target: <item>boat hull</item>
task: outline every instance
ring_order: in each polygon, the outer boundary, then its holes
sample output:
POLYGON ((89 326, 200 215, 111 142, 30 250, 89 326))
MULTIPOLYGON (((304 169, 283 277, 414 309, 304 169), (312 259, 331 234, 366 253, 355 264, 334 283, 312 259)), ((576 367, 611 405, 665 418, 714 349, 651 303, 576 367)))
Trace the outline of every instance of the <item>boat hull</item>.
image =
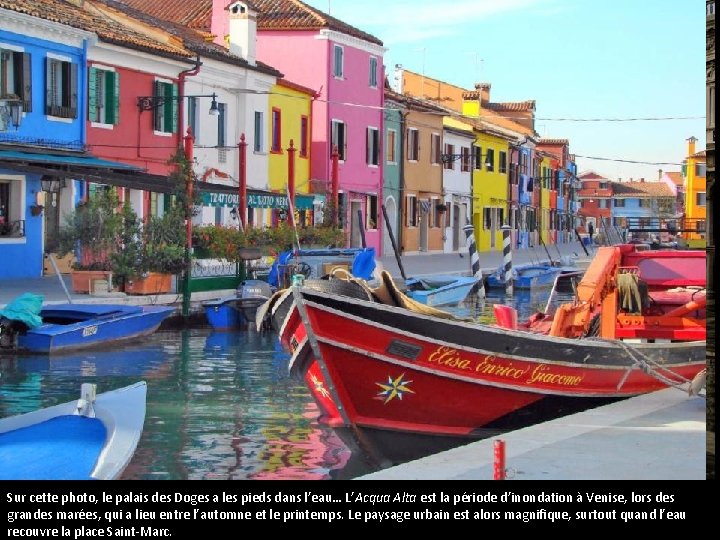
POLYGON ((98 306, 69 304, 48 307, 42 310, 41 315, 45 323, 18 336, 16 352, 51 354, 61 352, 80 350, 139 338, 154 333, 165 319, 175 311, 175 307, 157 306, 116 306, 106 305, 98 306), (64 321, 59 323, 52 321, 64 321))
POLYGON ((0 479, 46 480, 118 479, 132 459, 142 432, 145 418, 147 389, 145 381, 133 385, 104 393, 98 394, 93 405, 94 418, 77 415, 78 400, 19 415, 0 419, 0 479))
POLYGON ((462 302, 479 282, 478 278, 463 276, 451 276, 443 278, 432 277, 425 280, 413 278, 407 282, 408 289, 406 294, 415 300, 426 305, 433 306, 453 305, 462 302), (425 289, 413 290, 413 284, 421 282, 429 284, 431 288, 425 289))
POLYGON ((294 353, 293 369, 305 378, 307 385, 322 411, 321 421, 333 426, 358 426, 388 430, 441 435, 478 437, 489 427, 500 422, 511 424, 548 403, 545 412, 547 416, 622 398, 658 390, 667 386, 662 378, 648 374, 646 362, 662 376, 678 382, 691 379, 705 366, 705 344, 701 342, 638 346, 633 350, 620 343, 588 339, 582 342, 439 319, 364 301, 303 289, 294 291, 295 304, 283 323, 281 339, 294 353), (300 354, 309 341, 312 349, 300 354))
MULTIPOLYGON (((561 272, 562 268, 549 265, 533 265, 535 266, 517 267, 517 276, 513 278, 513 287, 516 289, 527 289, 548 288, 553 286, 555 279, 561 272)), ((505 278, 495 274, 491 274, 487 279, 488 288, 506 288, 505 278)))

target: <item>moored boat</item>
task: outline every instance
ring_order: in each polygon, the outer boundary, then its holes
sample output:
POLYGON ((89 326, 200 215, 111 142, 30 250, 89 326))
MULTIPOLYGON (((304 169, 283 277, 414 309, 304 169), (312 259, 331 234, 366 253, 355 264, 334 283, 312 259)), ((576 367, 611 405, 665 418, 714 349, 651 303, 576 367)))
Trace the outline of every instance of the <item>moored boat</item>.
POLYGON ((35 315, 35 321, 22 316, 21 312, 14 309, 12 303, 0 312, 0 351, 14 354, 29 353, 51 354, 113 344, 139 338, 154 333, 165 319, 177 310, 173 307, 152 305, 142 306, 115 304, 62 304, 42 306, 35 315))
POLYGON ((692 266, 684 269, 686 284, 696 283, 705 260, 698 255, 678 252, 653 259, 635 257, 631 246, 601 248, 578 286, 578 300, 560 307, 553 318, 542 313, 519 325, 502 305, 499 325, 482 325, 377 302, 371 293, 357 299, 308 286, 293 288, 293 302, 280 324, 281 342, 293 352, 290 368, 303 377, 323 413, 322 420, 334 426, 353 426, 438 435, 478 436, 485 428, 543 409, 545 414, 649 392, 671 385, 686 386, 705 366, 705 316, 701 290, 682 287, 676 271, 678 267, 692 266), (656 271, 646 296, 643 275, 656 271), (678 306, 691 293, 695 298, 678 306), (663 283, 674 286, 663 289, 663 283))
POLYGON ((57 480, 118 479, 133 457, 143 429, 146 407, 146 382, 139 382, 129 386, 98 394, 94 384, 82 384, 80 399, 23 414, 0 419, 0 478, 7 480, 57 480))
POLYGON ((432 306, 437 306, 457 304, 466 299, 467 297, 476 286, 482 286, 479 278, 471 276, 455 275, 436 275, 424 277, 408 278, 406 281, 406 289, 405 293, 412 298, 424 304, 432 306))

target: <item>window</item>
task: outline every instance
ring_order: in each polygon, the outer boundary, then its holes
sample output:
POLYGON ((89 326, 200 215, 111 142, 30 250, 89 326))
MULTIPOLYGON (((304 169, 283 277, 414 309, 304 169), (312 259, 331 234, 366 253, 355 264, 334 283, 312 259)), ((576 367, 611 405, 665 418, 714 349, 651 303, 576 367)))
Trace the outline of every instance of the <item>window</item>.
POLYGON ((386 161, 393 164, 396 163, 396 146, 397 132, 394 130, 387 130, 386 153, 386 161))
POLYGON ((470 147, 461 147, 461 172, 470 172, 470 160, 471 162, 470 153, 470 147))
POLYGON ((415 128, 408 128, 407 133, 407 155, 409 161, 418 161, 419 157, 419 131, 415 128))
POLYGON ((473 166, 475 170, 482 170, 482 148, 479 146, 473 146, 473 161, 474 165, 473 166))
POLYGON ((200 123, 198 102, 199 98, 189 97, 188 100, 188 127, 190 128, 196 144, 198 143, 199 135, 199 127, 200 123))
POLYGON ((217 130, 217 146, 222 148, 227 145, 226 135, 227 131, 227 104, 223 103, 218 103, 217 130))
POLYGON ((507 153, 503 151, 499 151, 499 172, 502 173, 506 173, 507 171, 507 153))
POLYGON ((377 229, 378 210, 377 197, 376 195, 370 195, 367 197, 366 220, 367 218, 366 229, 371 230, 377 229))
POLYGON ((605 182, 600 182, 598 186, 599 189, 608 189, 608 184, 605 182))
POLYGON ((614 206, 617 208, 625 207, 625 199, 614 199, 614 206))
POLYGON ((340 229, 345 229, 346 213, 346 197, 345 193, 338 193, 338 225, 340 229))
POLYGON ((416 227, 418 222, 418 216, 417 199, 415 195, 408 195, 406 198, 406 209, 405 207, 406 225, 408 227, 416 227))
POLYGON ((0 99, 11 97, 17 97, 23 101, 23 111, 28 112, 32 111, 32 102, 31 98, 32 88, 31 61, 31 54, 22 52, 4 49, 0 48, 0 99))
POLYGON ((377 88, 378 84, 378 78, 377 74, 378 62, 376 57, 370 57, 369 68, 369 86, 373 88, 377 88))
POLYGON ((697 192, 696 195, 696 205, 699 206, 706 206, 706 192, 697 192))
POLYGON ((652 206, 652 201, 649 199, 640 199, 639 201, 639 205, 637 205, 641 208, 651 208, 652 206))
POLYGON ((697 163, 695 166, 695 175, 699 177, 705 177, 706 175, 706 164, 704 163, 697 163))
POLYGON ((486 170, 490 172, 494 171, 494 149, 492 149, 488 148, 487 153, 485 161, 486 166, 486 170))
POLYGON ((444 148, 444 152, 446 156, 446 160, 443 167, 447 170, 454 170, 454 145, 450 144, 445 144, 444 148))
MULTIPOLYGON (((598 208, 604 209, 609 208, 609 200, 604 198, 598 200, 598 208)), ((651 201, 640 201, 643 202, 649 203, 651 201)), ((649 204, 646 206, 650 206, 649 204)))
POLYGON ((272 153, 282 153, 281 124, 281 110, 277 108, 272 108, 271 125, 271 147, 270 149, 272 153))
POLYGON ((114 125, 118 123, 119 119, 119 76, 115 71, 90 67, 88 74, 88 117, 89 121, 104 124, 114 125))
POLYGON ((379 163, 379 129, 372 127, 367 127, 366 140, 367 145, 366 152, 367 164, 377 166, 379 163))
POLYGON ((343 61, 344 51, 342 47, 338 45, 335 45, 334 48, 333 75, 338 78, 342 78, 344 74, 343 69, 343 61))
POLYGON ((347 143, 346 132, 346 125, 344 122, 337 120, 332 120, 331 147, 331 152, 334 147, 336 147, 338 151, 338 158, 340 161, 344 161, 346 157, 346 147, 347 143))
POLYGON ((440 199, 431 199, 432 227, 437 228, 442 228, 442 217, 444 212, 447 211, 445 204, 440 202, 440 199), (443 211, 439 210, 442 208, 446 209, 443 211))
POLYGON ((441 144, 440 135, 432 132, 431 137, 431 153, 430 160, 431 164, 439 164, 441 161, 441 151, 440 153, 441 144))
POLYGON ((154 86, 154 96, 160 98, 166 98, 161 101, 161 105, 154 109, 153 127, 155 131, 163 133, 177 133, 178 102, 176 98, 178 94, 178 90, 176 85, 172 83, 160 81, 155 81, 154 86))
POLYGON ((308 116, 301 116, 300 129, 300 142, 299 157, 308 157, 308 137, 309 121, 308 116))
POLYGON ((254 116, 254 152, 263 152, 264 148, 263 139, 264 135, 263 128, 263 112, 259 111, 255 111, 254 116))
POLYGON ((62 118, 77 118, 77 105, 78 93, 77 89, 78 71, 78 66, 74 63, 56 58, 46 57, 46 115, 62 118))

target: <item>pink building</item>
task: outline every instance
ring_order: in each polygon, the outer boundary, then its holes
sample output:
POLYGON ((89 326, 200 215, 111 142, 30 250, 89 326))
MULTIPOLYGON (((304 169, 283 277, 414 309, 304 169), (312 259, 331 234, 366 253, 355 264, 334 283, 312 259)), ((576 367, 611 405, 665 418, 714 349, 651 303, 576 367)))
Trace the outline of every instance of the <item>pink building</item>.
POLYGON ((311 137, 312 144, 311 189, 315 192, 327 192, 330 200, 332 146, 337 145, 339 153, 339 199, 342 223, 349 246, 360 246, 363 231, 368 245, 380 252, 381 224, 380 204, 383 182, 383 87, 384 77, 383 56, 385 49, 379 39, 301 2, 293 0, 253 0, 250 4, 257 12, 257 58, 283 72, 288 79, 314 90, 319 94, 313 103, 311 137), (358 219, 358 211, 362 217, 362 223, 358 219))

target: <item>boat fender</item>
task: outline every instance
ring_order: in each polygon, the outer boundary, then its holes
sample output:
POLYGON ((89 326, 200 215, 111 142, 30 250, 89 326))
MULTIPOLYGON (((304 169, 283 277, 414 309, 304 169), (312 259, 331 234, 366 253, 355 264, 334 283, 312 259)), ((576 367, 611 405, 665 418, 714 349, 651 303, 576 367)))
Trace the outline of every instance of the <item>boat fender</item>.
POLYGON ((96 398, 96 385, 91 383, 83 383, 81 386, 81 396, 76 405, 76 414, 94 419, 95 415, 94 405, 96 398))

